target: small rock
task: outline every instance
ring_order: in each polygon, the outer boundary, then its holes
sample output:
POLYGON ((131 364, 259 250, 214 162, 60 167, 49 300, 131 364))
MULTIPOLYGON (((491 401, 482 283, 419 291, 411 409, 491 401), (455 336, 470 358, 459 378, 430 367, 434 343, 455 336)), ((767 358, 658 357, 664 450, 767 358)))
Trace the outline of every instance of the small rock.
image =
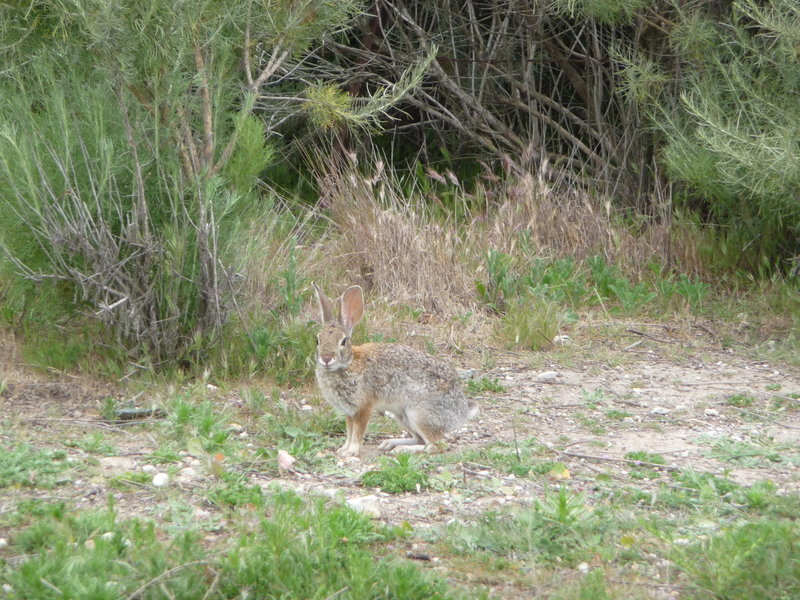
POLYGON ((712 417, 716 417, 720 414, 718 410, 708 408, 710 409, 705 409, 704 412, 705 416, 712 417))
POLYGON ((303 404, 302 406, 301 404, 301 410, 304 411, 309 411, 307 412, 313 411, 313 406, 307 404, 303 404))
POLYGON ((347 500, 347 504, 354 510, 372 517, 381 517, 381 510, 378 498, 376 495, 367 495, 367 496, 351 498, 347 500))
POLYGON ((463 380, 473 379, 476 374, 476 369, 458 369, 457 372, 459 378, 463 380))
POLYGON ((169 474, 161 472, 154 476, 152 482, 153 486, 158 487, 164 487, 168 485, 170 481, 169 474))
POLYGON ((571 340, 570 336, 566 335, 558 335, 553 338, 553 343, 556 344, 563 345, 567 344, 571 342, 571 340))
POLYGON ((206 386, 209 391, 216 391, 219 389, 218 386, 209 383, 209 384, 206 386))
POLYGON ((0 549, 4 548, 8 546, 8 542, 6 538, 0 538, 0 549))
POLYGON ((245 427, 240 424, 236 423, 231 423, 228 425, 228 429, 234 433, 239 433, 244 431, 245 427))
POLYGON ((682 546, 686 546, 690 544, 691 543, 689 539, 687 538, 678 538, 673 541, 674 545, 682 546))
POLYGON ((141 466, 141 470, 145 473, 153 473, 156 471, 156 467, 153 465, 149 464, 141 466))
POLYGON ((670 413, 670 410, 664 407, 656 406, 657 407, 653 407, 650 411, 650 414, 657 415, 666 415, 670 413))
POLYGON ((99 461, 101 468, 120 472, 129 471, 135 468, 135 462, 132 458, 117 456, 108 456, 99 458, 99 461))
POLYGON ((546 371, 536 375, 535 378, 536 381, 542 383, 552 383, 556 382, 557 378, 559 377, 559 373, 555 371, 546 371))
POLYGON ((588 574, 590 569, 589 565, 585 562, 582 562, 577 565, 577 569, 580 573, 584 575, 588 574))
POLYGON ((196 470, 192 467, 185 467, 178 472, 177 479, 182 482, 189 482, 194 480, 198 478, 198 474, 196 470))

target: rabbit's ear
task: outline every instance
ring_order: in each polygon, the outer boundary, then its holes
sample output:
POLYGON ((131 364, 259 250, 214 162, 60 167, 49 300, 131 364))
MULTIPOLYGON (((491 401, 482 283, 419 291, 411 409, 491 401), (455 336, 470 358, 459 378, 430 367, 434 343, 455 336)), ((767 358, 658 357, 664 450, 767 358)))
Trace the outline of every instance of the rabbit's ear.
POLYGON ((358 324, 362 317, 364 308, 363 303, 363 292, 360 286, 355 285, 347 289, 342 296, 341 301, 341 311, 342 325, 347 335, 350 336, 354 327, 358 324))
POLYGON ((335 320, 332 302, 325 295, 316 284, 317 283, 311 282, 316 294, 319 307, 321 319, 323 323, 327 323, 334 322, 335 320))

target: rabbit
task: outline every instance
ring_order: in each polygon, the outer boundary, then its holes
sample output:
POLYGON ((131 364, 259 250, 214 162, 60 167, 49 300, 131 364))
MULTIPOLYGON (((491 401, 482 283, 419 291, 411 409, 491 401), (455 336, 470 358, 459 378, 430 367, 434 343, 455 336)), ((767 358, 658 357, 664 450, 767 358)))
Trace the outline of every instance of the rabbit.
POLYGON ((380 444, 379 450, 390 451, 396 448, 414 452, 424 450, 442 439, 445 434, 458 428, 478 413, 478 405, 465 398, 457 373, 452 367, 430 355, 400 344, 386 343, 351 344, 351 333, 364 314, 363 288, 356 285, 349 287, 341 297, 341 319, 336 321, 333 304, 316 284, 312 283, 317 296, 323 327, 318 335, 315 376, 322 395, 346 420, 346 441, 337 453, 343 457, 359 457, 367 425, 374 410, 390 412, 404 429, 412 434, 413 438, 389 439, 380 444))

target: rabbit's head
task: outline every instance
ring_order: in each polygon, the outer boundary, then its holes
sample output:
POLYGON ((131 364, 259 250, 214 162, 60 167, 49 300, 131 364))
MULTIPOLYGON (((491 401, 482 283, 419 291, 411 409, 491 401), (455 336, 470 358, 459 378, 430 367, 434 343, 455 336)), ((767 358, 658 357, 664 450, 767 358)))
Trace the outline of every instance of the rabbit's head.
POLYGON ((360 286, 352 286, 345 291, 341 298, 341 318, 337 320, 334 315, 333 304, 316 285, 312 283, 317 296, 323 327, 319 334, 316 355, 317 367, 327 371, 334 371, 348 368, 353 361, 353 351, 350 338, 353 329, 363 315, 363 293, 360 286))

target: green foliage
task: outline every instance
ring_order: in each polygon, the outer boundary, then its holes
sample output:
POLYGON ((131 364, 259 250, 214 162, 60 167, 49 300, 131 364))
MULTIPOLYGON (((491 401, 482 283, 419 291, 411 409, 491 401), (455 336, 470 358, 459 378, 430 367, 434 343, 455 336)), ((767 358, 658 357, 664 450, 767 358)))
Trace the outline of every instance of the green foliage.
POLYGON ((796 135, 800 122, 796 93, 800 73, 795 51, 800 31, 798 7, 794 0, 779 0, 765 4, 756 0, 727 3, 721 12, 704 3, 678 9, 668 38, 680 64, 680 77, 649 95, 640 87, 635 95, 649 114, 654 127, 662 133, 664 141, 663 157, 670 176, 689 185, 689 193, 682 197, 683 205, 702 214, 703 219, 719 226, 716 244, 707 259, 722 268, 744 269, 760 275, 789 268, 783 260, 796 254, 797 233, 800 228, 800 205, 797 201, 797 190, 800 185, 800 164, 797 160, 796 135))
POLYGON ((558 304, 532 295, 526 295, 509 303, 506 313, 502 316, 499 326, 499 334, 504 341, 512 347, 530 350, 538 350, 550 346, 554 337, 558 334, 561 323, 558 304))
POLYGON ((555 0, 549 5, 552 9, 566 14, 572 19, 594 19, 601 23, 611 25, 629 23, 636 14, 650 5, 650 0, 555 0))
POLYGON ((471 379, 467 381, 466 388, 467 392, 471 394, 479 394, 488 392, 493 393, 502 393, 506 388, 501 384, 497 378, 482 377, 478 379, 471 379))
POLYGON ((754 397, 746 395, 733 395, 726 399, 725 403, 731 406, 742 408, 745 408, 753 405, 755 401, 754 397))
POLYGON ((59 476, 71 466, 65 461, 66 455, 64 451, 37 451, 26 445, 22 445, 6 449, 0 452, 0 488, 12 486, 51 487, 58 483, 59 476))
POLYGON ((249 345, 256 367, 266 375, 273 378, 279 385, 297 385, 307 381, 313 376, 313 358, 315 353, 318 325, 312 322, 304 322, 298 319, 283 320, 273 316, 269 316, 251 331, 249 337, 249 345))
POLYGON ((407 453, 402 453, 394 457, 379 457, 380 465, 379 469, 366 472, 361 478, 362 484, 368 487, 376 487, 387 493, 394 494, 419 491, 428 487, 428 476, 419 469, 419 461, 407 453))
POLYGON ((690 575, 694 591, 691 597, 699 599, 722 598, 730 600, 748 600, 754 598, 793 598, 800 595, 800 556, 797 551, 797 541, 800 531, 796 522, 792 520, 764 519, 753 522, 738 522, 728 526, 705 541, 693 544, 684 550, 675 550, 673 560, 690 575))
POLYGON ((247 485, 245 477, 234 473, 225 472, 222 475, 220 483, 209 491, 207 497, 210 502, 221 507, 235 507, 247 505, 260 508, 264 506, 264 495, 261 488, 256 485, 247 485))
POLYGON ((455 523, 447 528, 447 539, 455 551, 461 553, 483 551, 504 555, 521 555, 528 556, 541 563, 552 564, 563 561, 568 565, 572 565, 600 551, 604 534, 610 525, 608 518, 600 511, 586 507, 582 494, 572 494, 564 488, 555 493, 548 493, 543 500, 535 500, 532 508, 516 512, 509 515, 485 514, 475 526, 455 523))
MULTIPOLYGON (((255 196, 256 183, 272 155, 266 122, 255 114, 255 97, 283 62, 301 57, 329 28, 342 26, 356 9, 355 1, 312 3, 268 2, 259 9, 237 2, 120 1, 113 4, 89 3, 76 8, 70 3, 57 2, 30 7, 11 5, 3 7, 0 94, 9 101, 0 104, 0 204, 6 217, 0 225, 1 277, 10 281, 10 297, 32 340, 41 332, 29 330, 31 325, 47 327, 58 317, 85 314, 105 324, 93 333, 140 363, 195 362, 219 341, 242 287, 243 238, 251 221, 263 216, 264 205, 255 196), (36 313, 17 309, 38 305, 36 313)), ((97 341, 92 340, 65 356, 41 356, 41 364, 71 367, 74 355, 97 341)), ((286 101, 258 107, 286 110, 286 101)))

